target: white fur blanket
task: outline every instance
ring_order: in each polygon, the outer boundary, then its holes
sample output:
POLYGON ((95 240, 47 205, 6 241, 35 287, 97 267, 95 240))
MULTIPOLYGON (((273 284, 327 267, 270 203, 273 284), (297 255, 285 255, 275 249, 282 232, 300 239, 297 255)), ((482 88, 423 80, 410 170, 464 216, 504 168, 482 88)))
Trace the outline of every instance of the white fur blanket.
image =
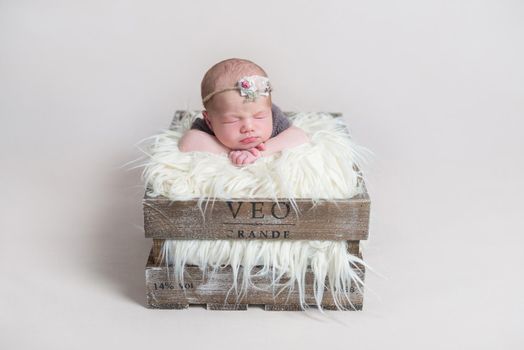
POLYGON ((242 167, 234 166, 225 154, 219 155, 203 152, 179 152, 177 143, 185 131, 189 129, 194 119, 202 116, 196 113, 191 113, 173 128, 151 138, 153 143, 147 153, 150 158, 144 170, 144 178, 150 189, 149 194, 153 196, 162 195, 174 200, 182 200, 201 197, 230 198, 310 198, 315 201, 321 199, 349 198, 361 192, 359 184, 360 173, 353 166, 360 167, 362 162, 361 154, 366 150, 356 145, 349 136, 343 120, 326 113, 298 113, 292 120, 294 125, 304 130, 311 139, 310 143, 286 150, 271 156, 258 159, 255 163, 242 167))
MULTIPOLYGON (((223 199, 238 198, 287 198, 294 205, 295 198, 309 198, 313 201, 334 199, 349 198, 363 191, 360 169, 366 149, 358 146, 351 139, 343 120, 326 113, 298 113, 292 117, 292 123, 306 132, 310 138, 309 143, 258 160, 254 163, 241 167, 234 166, 226 155, 218 155, 205 152, 179 152, 178 142, 185 131, 189 129, 194 119, 202 116, 197 112, 188 112, 185 118, 168 130, 150 138, 148 148, 144 150, 148 158, 144 165, 143 177, 150 196, 164 196, 174 200, 199 199, 200 209, 202 201, 217 198, 223 199)), ((347 290, 352 281, 360 288, 363 284, 356 274, 355 262, 368 266, 360 259, 347 252, 347 243, 343 241, 186 241, 172 240, 165 242, 163 249, 165 261, 174 267, 177 276, 182 278, 184 265, 189 264, 198 265, 203 269, 228 264, 232 266, 235 275, 241 266, 248 272, 256 265, 262 266, 264 271, 271 273, 274 284, 283 275, 291 279, 285 285, 291 288, 298 283, 301 304, 304 308, 304 277, 307 266, 311 266, 315 279, 315 298, 320 308, 326 277, 337 304, 341 307, 348 299, 347 290)), ((244 272, 242 286, 250 286, 250 273, 244 272)), ((237 289, 236 281, 232 288, 237 289)))

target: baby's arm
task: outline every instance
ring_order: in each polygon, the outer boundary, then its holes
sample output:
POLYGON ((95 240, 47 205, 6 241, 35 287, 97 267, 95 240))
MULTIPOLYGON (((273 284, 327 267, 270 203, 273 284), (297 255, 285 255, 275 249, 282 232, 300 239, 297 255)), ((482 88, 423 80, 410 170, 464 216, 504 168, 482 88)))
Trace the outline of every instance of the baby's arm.
POLYGON ((190 129, 184 134, 180 140, 178 145, 181 152, 189 152, 194 151, 209 152, 217 154, 225 153, 228 154, 231 150, 218 141, 218 139, 214 136, 202 131, 194 129, 190 129))
MULTIPOLYGON (((255 148, 248 150, 231 150, 218 141, 216 137, 200 130, 191 129, 185 133, 180 140, 178 145, 180 152, 190 152, 194 151, 209 152, 217 154, 228 154, 229 158, 234 165, 242 165, 252 163, 261 156, 260 151, 255 148)), ((263 143, 261 147, 263 147, 263 143)))
POLYGON ((231 150, 218 141, 216 137, 200 130, 192 129, 187 131, 182 137, 179 142, 179 149, 183 152, 199 151, 220 154, 224 153, 229 155, 230 160, 237 165, 243 165, 251 163, 262 156, 268 156, 282 150, 298 146, 305 143, 310 142, 307 134, 301 129, 295 126, 291 126, 279 134, 254 148, 247 150, 231 150))
POLYGON ((268 156, 283 150, 295 147, 310 141, 308 136, 303 130, 295 126, 291 126, 274 137, 269 139, 265 143, 265 149, 261 150, 261 156, 268 156))
POLYGON ((252 163, 262 156, 268 156, 284 149, 292 148, 308 142, 310 141, 306 133, 301 129, 291 125, 289 128, 283 131, 273 138, 271 138, 264 143, 261 143, 255 147, 248 150, 237 150, 239 151, 232 150, 229 155, 232 162, 237 165, 244 165, 252 163))

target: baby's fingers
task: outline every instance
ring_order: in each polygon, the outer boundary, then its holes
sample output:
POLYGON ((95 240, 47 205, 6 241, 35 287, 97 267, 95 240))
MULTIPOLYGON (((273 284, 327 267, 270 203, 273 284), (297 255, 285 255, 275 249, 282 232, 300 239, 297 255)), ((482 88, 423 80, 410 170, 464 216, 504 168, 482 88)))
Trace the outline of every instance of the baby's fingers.
POLYGON ((232 151, 231 153, 230 151, 229 157, 232 162, 236 164, 238 160, 238 158, 241 154, 241 152, 237 151, 232 151))
POLYGON ((249 155, 246 153, 244 153, 238 156, 236 164, 240 165, 243 164, 244 164, 244 162, 248 157, 249 155))
POLYGON ((256 148, 252 148, 248 150, 252 155, 258 158, 260 155, 260 151, 256 148))

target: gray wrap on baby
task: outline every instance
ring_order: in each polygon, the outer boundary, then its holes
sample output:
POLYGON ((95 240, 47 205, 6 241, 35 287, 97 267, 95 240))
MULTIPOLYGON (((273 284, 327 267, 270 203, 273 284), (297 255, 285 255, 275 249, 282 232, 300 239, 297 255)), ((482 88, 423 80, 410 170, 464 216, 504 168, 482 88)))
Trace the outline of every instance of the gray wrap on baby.
MULTIPOLYGON (((291 124, 289 120, 280 109, 279 107, 272 103, 272 108, 273 129, 271 137, 274 137, 291 126, 291 124)), ((206 123, 203 118, 197 118, 192 124, 190 129, 196 129, 205 132, 214 136, 214 132, 210 129, 206 123)))

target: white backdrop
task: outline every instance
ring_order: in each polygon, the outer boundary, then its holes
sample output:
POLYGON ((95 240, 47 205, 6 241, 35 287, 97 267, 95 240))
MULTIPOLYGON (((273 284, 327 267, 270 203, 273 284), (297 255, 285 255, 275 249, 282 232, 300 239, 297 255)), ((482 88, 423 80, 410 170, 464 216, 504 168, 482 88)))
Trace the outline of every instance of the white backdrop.
POLYGON ((364 349, 402 348, 407 349, 519 349, 523 348, 524 294, 522 234, 524 79, 524 4, 520 1, 173 1, 1 1, 0 6, 0 156, 2 189, 0 218, 0 347, 7 349, 156 348, 183 347, 243 349, 345 347, 364 349), (150 244, 143 236, 141 210, 142 187, 139 170, 125 171, 120 166, 140 155, 133 144, 167 127, 175 109, 200 108, 199 83, 207 67, 230 56, 253 59, 267 70, 275 87, 274 100, 283 110, 343 112, 356 140, 376 153, 367 173, 372 203, 371 237, 364 248, 365 259, 388 279, 369 274, 363 313, 268 313, 254 307, 246 312, 211 312, 198 308, 182 311, 146 310, 143 269, 150 244))

